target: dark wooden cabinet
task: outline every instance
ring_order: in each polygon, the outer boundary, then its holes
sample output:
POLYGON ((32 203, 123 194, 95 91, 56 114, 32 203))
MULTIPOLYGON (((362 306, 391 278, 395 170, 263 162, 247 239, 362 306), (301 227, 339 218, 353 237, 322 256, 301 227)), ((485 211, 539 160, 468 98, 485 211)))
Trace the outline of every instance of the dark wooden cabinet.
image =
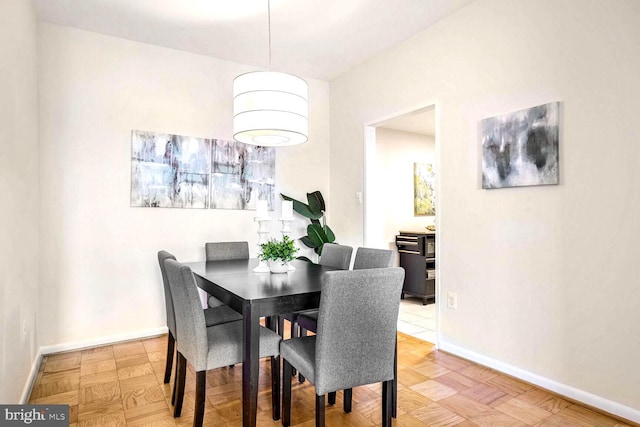
POLYGON ((396 236, 396 245, 398 249, 400 257, 400 266, 405 269, 405 277, 402 294, 402 299, 406 294, 422 298, 423 304, 427 304, 430 300, 435 301, 436 256, 435 237, 435 232, 418 232, 400 231, 400 234, 396 236))

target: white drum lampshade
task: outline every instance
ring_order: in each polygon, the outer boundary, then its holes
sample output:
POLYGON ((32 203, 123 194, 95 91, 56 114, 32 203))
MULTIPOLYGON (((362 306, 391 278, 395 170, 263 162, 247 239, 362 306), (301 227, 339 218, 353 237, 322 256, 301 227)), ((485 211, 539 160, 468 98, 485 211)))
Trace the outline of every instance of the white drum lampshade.
POLYGON ((298 145, 308 141, 308 88, 305 80, 293 75, 279 72, 259 71, 240 75, 235 78, 233 84, 234 108, 234 139, 245 144, 276 147, 298 145))

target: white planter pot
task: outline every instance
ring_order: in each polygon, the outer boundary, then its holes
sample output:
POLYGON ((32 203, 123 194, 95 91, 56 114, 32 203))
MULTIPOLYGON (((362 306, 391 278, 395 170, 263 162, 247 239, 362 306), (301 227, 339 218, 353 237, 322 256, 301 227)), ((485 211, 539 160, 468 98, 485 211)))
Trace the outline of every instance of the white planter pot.
POLYGON ((271 273, 287 273, 288 269, 288 263, 284 262, 281 258, 276 260, 268 260, 268 262, 271 273))

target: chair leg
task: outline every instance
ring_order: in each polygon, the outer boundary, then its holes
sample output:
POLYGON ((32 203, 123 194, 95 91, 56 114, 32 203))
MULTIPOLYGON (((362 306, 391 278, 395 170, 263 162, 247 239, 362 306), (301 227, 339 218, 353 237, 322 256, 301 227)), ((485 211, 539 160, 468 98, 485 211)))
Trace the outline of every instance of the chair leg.
POLYGON ((328 395, 328 404, 331 405, 335 405, 336 401, 336 392, 329 392, 328 395))
MULTIPOLYGON (((295 313, 291 313, 290 332, 290 337, 291 339, 295 338, 299 336, 298 331, 298 327, 296 314, 295 313)), ((294 367, 292 370, 292 376, 295 376, 297 373, 297 371, 294 367)))
POLYGON ((282 316, 278 316, 278 334, 282 337, 280 338, 284 338, 284 317, 282 316))
POLYGON ((282 392, 283 394, 282 423, 284 427, 289 427, 291 418, 291 388, 292 366, 287 360, 283 358, 283 382, 282 386, 283 390, 282 392))
POLYGON ((171 405, 175 405, 176 396, 177 392, 178 384, 178 373, 179 357, 179 353, 177 353, 176 356, 175 368, 174 372, 174 382, 172 394, 171 405))
MULTIPOLYGON (((285 328, 284 324, 284 320, 285 320, 284 316, 278 316, 278 333, 280 337, 284 339, 285 328)), ((292 322, 291 333, 291 338, 295 337, 294 336, 293 328, 293 324, 292 322)), ((295 368, 292 368, 292 376, 296 376, 296 372, 295 368)))
POLYGON ((182 354, 178 351, 177 356, 178 371, 176 382, 177 386, 175 403, 174 412, 174 418, 180 417, 184 397, 186 374, 186 360, 182 354))
POLYGON ((394 378, 392 384, 392 394, 391 398, 392 404, 391 415, 393 418, 397 418, 397 403, 398 397, 397 399, 398 384, 397 377, 398 379, 397 368, 397 333, 396 336, 395 346, 394 361, 394 378))
MULTIPOLYGON (((301 337, 303 337, 307 336, 307 330, 301 327, 298 327, 299 331, 298 335, 301 337)), ((298 374, 298 381, 299 383, 303 383, 305 382, 305 378, 302 374, 298 374)), ((297 323, 296 321, 296 326, 298 326, 297 323)))
POLYGON ((170 331, 168 334, 167 353, 164 380, 164 385, 170 382, 171 373, 172 369, 174 355, 175 345, 175 339, 170 331))
POLYGON ((352 390, 350 387, 349 389, 345 389, 343 393, 343 408, 345 413, 350 413, 352 410, 352 390))
POLYGON ((392 405, 391 397, 392 393, 392 380, 390 381, 386 381, 382 383, 382 427, 391 427, 392 423, 392 419, 391 415, 392 405))
POLYGON ((271 364, 272 386, 272 414, 273 420, 280 420, 280 356, 275 357, 271 357, 271 364))
POLYGON ((316 405, 315 403, 316 409, 315 407, 316 413, 316 427, 324 427, 325 425, 325 397, 324 395, 320 396, 316 395, 316 405))
POLYGON ((295 313, 291 313, 290 333, 290 338, 294 338, 298 337, 298 333, 297 332, 298 326, 297 319, 295 313))
POLYGON ((194 427, 199 427, 203 425, 204 414, 205 410, 206 370, 204 371, 200 371, 196 373, 196 393, 195 400, 194 423, 194 427))

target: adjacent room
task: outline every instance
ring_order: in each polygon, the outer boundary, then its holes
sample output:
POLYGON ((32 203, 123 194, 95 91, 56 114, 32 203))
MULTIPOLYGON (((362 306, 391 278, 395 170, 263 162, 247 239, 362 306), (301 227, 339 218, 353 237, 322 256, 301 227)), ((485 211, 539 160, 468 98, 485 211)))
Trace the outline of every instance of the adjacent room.
POLYGON ((436 166, 435 106, 430 105, 372 124, 366 133, 365 150, 365 169, 364 240, 366 246, 392 249, 396 254, 395 264, 406 269, 398 325, 398 331, 432 343, 436 343, 436 243, 436 166))
POLYGON ((0 7, 0 176, 4 192, 0 237, 0 404, 58 405, 69 425, 212 425, 640 426, 640 287, 636 245, 640 231, 640 146, 637 118, 640 114, 640 3, 636 0, 239 0, 1 0, 0 7))

